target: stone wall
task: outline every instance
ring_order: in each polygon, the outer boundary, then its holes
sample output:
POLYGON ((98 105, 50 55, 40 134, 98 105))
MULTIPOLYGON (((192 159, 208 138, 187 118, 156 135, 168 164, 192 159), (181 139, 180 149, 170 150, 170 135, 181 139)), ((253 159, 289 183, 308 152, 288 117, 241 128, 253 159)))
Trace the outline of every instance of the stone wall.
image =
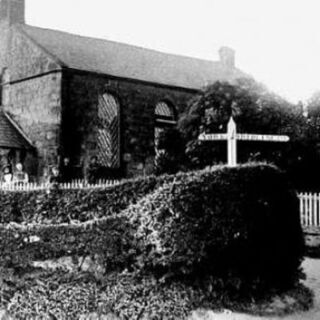
MULTIPOLYGON (((59 66, 55 60, 36 44, 17 26, 10 27, 2 23, 2 28, 6 34, 10 34, 8 45, 9 45, 9 53, 7 61, 3 63, 2 67, 6 67, 9 73, 9 81, 11 82, 4 87, 9 99, 3 99, 4 104, 3 108, 13 119, 32 142, 36 149, 38 163, 33 163, 36 157, 32 157, 32 161, 28 161, 28 165, 31 171, 30 174, 35 177, 43 177, 50 166, 58 164, 59 148, 59 140, 61 116, 61 74, 59 71, 59 66)), ((4 36, 0 37, 0 43, 6 40, 4 36)))
POLYGON ((3 67, 4 69, 7 65, 7 57, 6 53, 8 48, 8 43, 9 31, 10 29, 8 23, 5 21, 0 21, 0 53, 1 51, 0 58, 0 74, 2 73, 3 67))
POLYGON ((154 108, 159 101, 166 101, 171 103, 180 114, 185 107, 188 100, 196 94, 196 91, 178 89, 121 79, 113 79, 107 76, 74 71, 64 72, 63 81, 63 119, 62 128, 63 154, 72 158, 72 162, 83 168, 87 167, 90 156, 96 153, 95 123, 99 95, 107 92, 114 95, 120 103, 121 131, 121 168, 115 174, 128 177, 152 173, 154 161, 154 131, 155 123, 154 108))
POLYGON ((171 103, 179 114, 185 107, 187 102, 197 91, 179 89, 129 80, 112 78, 108 76, 65 69, 62 71, 55 58, 48 54, 31 39, 17 26, 13 26, 10 45, 10 58, 7 64, 10 74, 9 99, 4 108, 12 117, 36 147, 38 153, 39 165, 34 175, 42 176, 48 167, 58 164, 60 158, 69 157, 72 165, 76 166, 79 177, 83 176, 88 165, 88 159, 97 152, 97 109, 99 96, 107 92, 113 94, 120 102, 121 116, 121 167, 117 170, 108 171, 110 175, 128 177, 152 173, 154 161, 154 131, 155 123, 154 108, 159 101, 166 101, 171 103))
POLYGON ((61 73, 58 72, 11 84, 10 87, 10 104, 3 107, 7 111, 31 141, 36 148, 37 152, 39 165, 37 171, 32 173, 32 175, 43 176, 48 166, 57 165, 58 161, 60 132, 61 112, 61 73))
POLYGON ((10 47, 10 59, 9 63, 10 75, 11 81, 15 81, 29 77, 46 73, 55 70, 60 69, 59 64, 55 60, 55 59, 48 54, 32 40, 21 30, 20 31, 19 26, 13 26, 12 31, 10 47))

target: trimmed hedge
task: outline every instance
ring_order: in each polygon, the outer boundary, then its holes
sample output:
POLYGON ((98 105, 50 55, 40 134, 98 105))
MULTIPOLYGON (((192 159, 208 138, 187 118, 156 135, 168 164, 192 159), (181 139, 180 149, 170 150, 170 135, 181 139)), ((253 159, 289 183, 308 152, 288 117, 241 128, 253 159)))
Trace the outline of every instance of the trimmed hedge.
POLYGON ((135 242, 133 234, 132 228, 125 216, 115 216, 97 220, 92 220, 84 223, 78 224, 42 225, 20 225, 16 224, 0 225, 0 266, 5 267, 26 267, 33 261, 42 261, 67 256, 82 257, 89 256, 100 261, 109 271, 122 269, 128 266, 130 258, 135 254, 133 247, 135 242))
MULTIPOLYGON (((43 260, 65 256, 87 256, 98 257, 109 270, 135 267, 139 270, 154 272, 158 276, 170 275, 179 276, 211 275, 234 280, 234 284, 238 287, 238 279, 245 279, 242 283, 251 284, 255 282, 267 283, 271 285, 292 283, 297 277, 303 251, 303 238, 300 223, 298 200, 295 193, 289 188, 283 174, 273 167, 266 165, 245 165, 234 168, 218 167, 213 169, 177 175, 175 179, 171 176, 158 180, 145 180, 162 186, 116 215, 76 224, 34 224, 28 225, 14 224, 0 225, 0 265, 7 266, 28 265, 30 261, 43 260)), ((102 198, 101 191, 96 191, 102 198)))
MULTIPOLYGON (((32 318, 38 311, 44 316, 52 313, 61 318, 76 319, 83 312, 90 312, 102 308, 104 313, 110 310, 124 319, 138 319, 143 313, 149 320, 164 317, 171 319, 184 318, 192 307, 226 296, 242 298, 253 293, 257 296, 272 288, 283 289, 297 281, 300 275, 299 270, 303 252, 303 238, 300 223, 298 200, 296 194, 290 188, 281 172, 273 166, 261 164, 251 164, 234 168, 222 167, 165 177, 143 179, 106 190, 93 190, 86 193, 92 200, 101 197, 96 206, 109 202, 108 196, 119 201, 111 208, 95 208, 93 202, 83 217, 83 221, 92 215, 105 217, 80 223, 51 224, 43 218, 46 211, 56 221, 63 220, 62 215, 39 209, 38 213, 46 224, 0 224, 0 270, 0 281, 10 287, 8 297, 1 297, 1 305, 9 301, 10 310, 19 318, 32 318), (28 281, 23 274, 32 261, 57 258, 63 256, 90 256, 103 263, 108 274, 94 278, 81 274, 65 275, 58 273, 46 273, 28 281), (11 269, 22 280, 17 284, 5 275, 11 269), (123 275, 122 271, 127 269, 132 273, 123 275), (120 190, 126 190, 125 194, 120 194, 120 190), (114 270, 119 273, 110 274, 114 270), (119 209, 128 206, 125 210, 119 209)), ((74 200, 84 209, 88 198, 80 199, 80 193, 75 192, 74 200)), ((30 210, 30 221, 34 220, 30 210)), ((73 213, 79 217, 79 211, 73 213)))
POLYGON ((157 190, 123 212, 130 220, 136 230, 135 236, 140 245, 140 253, 136 258, 137 267, 155 272, 159 276, 192 277, 200 275, 211 275, 221 279, 237 290, 241 287, 261 289, 270 286, 280 287, 290 285, 300 277, 299 268, 303 256, 304 244, 300 221, 298 199, 295 193, 288 184, 283 173, 271 165, 251 164, 234 168, 222 167, 187 175, 181 180, 165 184, 157 190))
POLYGON ((107 267, 108 271, 125 267, 129 267, 136 249, 135 231, 125 214, 121 214, 121 209, 128 206, 165 183, 183 181, 188 177, 200 174, 197 171, 175 175, 166 175, 159 177, 153 176, 132 180, 111 188, 87 190, 52 190, 49 194, 44 191, 26 192, 2 192, 0 200, 0 206, 5 210, 1 220, 15 220, 19 216, 23 215, 23 221, 19 223, 13 222, 0 224, 0 266, 25 266, 36 260, 40 261, 67 256, 90 256, 94 258, 98 256, 102 263, 107 267), (71 220, 71 223, 65 223, 71 220))
POLYGON ((105 217, 113 215, 118 213, 147 194, 151 192, 165 181, 172 181, 175 176, 164 176, 160 178, 153 176, 145 178, 132 179, 115 186, 102 189, 86 189, 60 190, 52 189, 49 193, 45 190, 35 191, 18 191, 14 192, 0 191, 0 223, 7 223, 14 222, 27 224, 29 223, 50 224, 69 223, 74 220, 82 222, 105 217))
POLYGON ((45 191, 19 192, 0 192, 0 207, 3 211, 0 227, 0 266, 28 266, 33 260, 42 261, 67 256, 83 257, 90 256, 102 262, 109 271, 129 267, 135 252, 135 246, 134 231, 126 216, 119 213, 124 208, 133 203, 164 183, 184 179, 185 174, 180 174, 175 176, 165 175, 161 177, 152 176, 145 178, 134 179, 113 187, 105 189, 77 190, 50 190, 50 194, 45 191), (22 223, 10 222, 17 219, 22 216, 22 223))
POLYGON ((90 256, 94 258, 99 257, 100 261, 107 267, 108 271, 129 267, 135 253, 136 244, 133 227, 126 216, 120 213, 121 208, 136 201, 149 191, 166 182, 184 180, 186 176, 197 174, 195 171, 188 174, 180 174, 176 176, 164 176, 157 178, 152 176, 145 179, 136 179, 110 189, 52 191, 49 195, 43 191, 39 192, 23 193, 16 192, 3 194, 8 202, 1 205, 8 210, 7 218, 15 215, 14 211, 10 211, 9 199, 17 199, 21 210, 28 218, 21 223, 12 222, 0 224, 0 266, 28 266, 33 260, 42 261, 67 256, 90 256), (85 220, 92 216, 96 218, 84 222, 60 223, 70 217, 85 220), (31 208, 34 201, 38 202, 38 207, 32 213, 31 208), (44 223, 29 223, 35 220, 39 220, 44 223), (27 201, 23 208, 22 201, 27 201))

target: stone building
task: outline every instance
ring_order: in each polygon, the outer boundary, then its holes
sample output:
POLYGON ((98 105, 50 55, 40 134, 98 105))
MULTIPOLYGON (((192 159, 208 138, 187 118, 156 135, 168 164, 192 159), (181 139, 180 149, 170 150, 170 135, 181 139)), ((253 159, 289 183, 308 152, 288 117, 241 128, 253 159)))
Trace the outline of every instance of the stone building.
POLYGON ((63 32, 25 25, 25 0, 0 0, 0 57, 1 89, 0 102, 1 106, 0 119, 0 154, 2 161, 23 161, 30 174, 35 178, 41 178, 49 167, 61 165, 62 159, 69 158, 76 177, 81 177, 85 172, 90 158, 96 156, 106 176, 132 176, 151 173, 153 169, 156 145, 155 138, 164 127, 174 125, 178 115, 182 112, 190 98, 197 94, 205 85, 220 80, 231 81, 246 75, 236 68, 234 51, 226 47, 220 48, 220 61, 209 61, 159 52, 125 44, 75 35, 63 32))

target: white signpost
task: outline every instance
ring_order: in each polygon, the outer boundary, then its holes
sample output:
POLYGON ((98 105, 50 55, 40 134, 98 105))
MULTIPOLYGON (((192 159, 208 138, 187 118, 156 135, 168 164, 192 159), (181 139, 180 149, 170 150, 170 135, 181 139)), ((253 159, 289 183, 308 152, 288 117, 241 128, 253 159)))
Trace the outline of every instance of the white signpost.
POLYGON ((228 123, 227 130, 227 134, 205 134, 203 133, 199 135, 199 140, 204 141, 219 141, 223 140, 227 141, 228 145, 228 165, 232 167, 237 166, 237 140, 250 141, 256 141, 279 142, 287 142, 290 140, 288 136, 282 135, 272 135, 250 134, 237 134, 236 129, 236 124, 231 116, 228 123))

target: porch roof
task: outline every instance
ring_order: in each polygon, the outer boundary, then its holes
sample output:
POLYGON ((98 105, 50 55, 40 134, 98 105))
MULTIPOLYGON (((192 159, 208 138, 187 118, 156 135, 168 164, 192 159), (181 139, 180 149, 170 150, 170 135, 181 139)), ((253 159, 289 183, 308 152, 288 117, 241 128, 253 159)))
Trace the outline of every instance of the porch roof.
POLYGON ((24 135, 23 133, 10 117, 2 110, 0 112, 0 148, 25 149, 32 149, 33 147, 32 145, 24 135))

